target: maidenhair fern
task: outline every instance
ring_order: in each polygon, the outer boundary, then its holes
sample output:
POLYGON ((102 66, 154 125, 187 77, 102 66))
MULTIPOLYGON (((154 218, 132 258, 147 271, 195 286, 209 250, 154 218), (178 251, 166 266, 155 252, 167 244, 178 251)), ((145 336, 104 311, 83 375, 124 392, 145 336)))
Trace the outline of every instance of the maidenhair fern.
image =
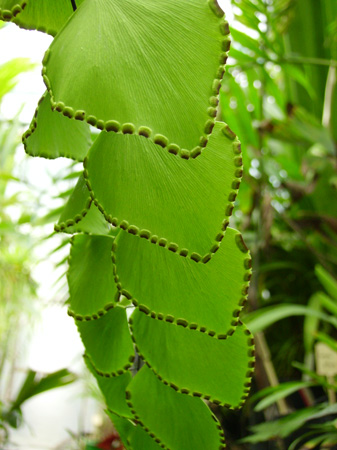
POLYGON ((55 37, 43 60, 43 77, 47 90, 40 101, 30 127, 23 136, 26 153, 47 158, 67 157, 84 163, 84 170, 54 230, 73 234, 68 273, 69 293, 69 314, 74 317, 85 348, 85 360, 106 399, 107 411, 128 449, 214 450, 225 447, 225 439, 220 425, 206 402, 239 408, 248 394, 253 364, 253 338, 240 319, 240 312, 246 299, 251 272, 250 256, 239 232, 227 227, 242 176, 242 160, 239 140, 226 124, 216 120, 219 91, 230 44, 228 25, 216 0, 41 0, 0 0, 0 18, 30 28, 47 32, 55 37), (93 143, 90 125, 99 131, 93 143))

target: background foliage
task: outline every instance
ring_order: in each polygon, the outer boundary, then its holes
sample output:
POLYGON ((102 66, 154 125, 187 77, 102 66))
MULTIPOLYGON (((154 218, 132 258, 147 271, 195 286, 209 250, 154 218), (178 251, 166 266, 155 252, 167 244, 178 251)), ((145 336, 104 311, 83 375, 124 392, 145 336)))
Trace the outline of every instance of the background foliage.
MULTIPOLYGON (((324 337, 335 338, 335 297, 329 289, 323 294, 316 294, 328 285, 322 281, 336 279, 337 212, 336 191, 336 94, 337 9, 335 1, 261 1, 232 0, 237 24, 232 30, 233 42, 229 69, 225 77, 221 94, 223 117, 242 138, 245 171, 238 199, 238 209, 234 216, 235 224, 242 230, 253 257, 253 279, 249 295, 249 310, 258 312, 246 315, 249 326, 257 333, 256 389, 281 381, 304 380, 304 384, 286 385, 280 399, 299 389, 304 400, 293 395, 287 403, 280 401, 275 409, 264 409, 277 400, 276 389, 265 393, 273 393, 268 403, 256 407, 257 411, 265 410, 264 415, 254 415, 249 404, 243 414, 244 423, 269 420, 304 406, 318 405, 302 420, 296 412, 292 419, 285 417, 283 429, 279 423, 266 423, 253 429, 256 434, 250 441, 259 443, 255 448, 287 448, 297 435, 303 435, 309 430, 300 428, 317 413, 326 399, 323 388, 307 388, 306 383, 311 382, 315 365, 313 354, 314 343, 324 337), (318 313, 326 314, 322 321, 318 313), (269 370, 271 361, 275 370, 269 370)), ((336 435, 331 436, 328 422, 334 416, 326 416, 326 425, 312 431, 318 446, 323 444, 325 435, 327 447, 335 445, 336 435)), ((303 443, 311 438, 310 433, 306 439, 299 439, 293 448, 302 448, 303 443)), ((324 380, 315 378, 313 385, 324 386, 324 380)))
MULTIPOLYGON (((8 444, 11 429, 17 429, 24 421, 22 407, 27 400, 43 392, 66 385, 74 381, 76 377, 65 368, 53 373, 42 373, 24 367, 28 345, 39 320, 41 312, 37 290, 37 283, 34 279, 32 272, 37 263, 36 249, 46 236, 43 226, 50 220, 48 216, 44 217, 43 193, 32 186, 28 177, 24 176, 24 163, 18 154, 18 146, 21 140, 23 124, 19 121, 19 114, 10 121, 0 114, 0 286, 0 448, 8 444), (33 226, 40 228, 40 233, 32 232, 33 226)), ((0 66, 0 78, 1 82, 0 103, 1 109, 3 97, 14 89, 18 80, 18 76, 34 67, 28 59, 16 58, 0 66)))

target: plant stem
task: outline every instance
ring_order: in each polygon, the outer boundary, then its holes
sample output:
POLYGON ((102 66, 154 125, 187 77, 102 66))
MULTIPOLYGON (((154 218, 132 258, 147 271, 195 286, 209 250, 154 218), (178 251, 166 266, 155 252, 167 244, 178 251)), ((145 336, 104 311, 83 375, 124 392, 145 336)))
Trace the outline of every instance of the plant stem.
MULTIPOLYGON (((259 332, 254 336, 255 340, 257 349, 267 376, 268 381, 271 387, 275 387, 279 385, 279 380, 276 373, 274 366, 271 359, 271 355, 265 338, 263 332, 259 332)), ((285 415, 290 412, 287 404, 284 399, 280 399, 276 401, 280 416, 281 415, 285 415)))
POLYGON ((337 68, 337 60, 331 59, 312 58, 291 56, 285 56, 275 59, 266 58, 261 62, 250 62, 242 64, 241 65, 239 61, 226 67, 236 67, 240 70, 245 70, 259 66, 263 65, 268 62, 279 65, 286 64, 307 65, 328 67, 337 68))
POLYGON ((332 59, 327 59, 311 57, 293 56, 284 56, 283 58, 279 60, 279 62, 296 64, 311 65, 337 67, 337 61, 332 59))
POLYGON ((326 82, 325 95, 323 109, 322 125, 327 128, 331 131, 331 121, 333 101, 333 92, 336 85, 337 79, 337 72, 336 67, 329 66, 328 76, 326 82))
POLYGON ((72 4, 73 11, 76 11, 77 7, 76 4, 76 0, 71 0, 71 4, 72 4))

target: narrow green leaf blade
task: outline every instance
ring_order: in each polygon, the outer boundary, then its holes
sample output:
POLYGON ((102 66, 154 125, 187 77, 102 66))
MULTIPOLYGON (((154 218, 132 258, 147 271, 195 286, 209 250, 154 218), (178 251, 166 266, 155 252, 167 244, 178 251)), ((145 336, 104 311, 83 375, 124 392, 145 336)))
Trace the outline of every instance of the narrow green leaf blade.
POLYGON ((279 400, 284 398, 301 389, 311 387, 316 383, 308 382, 304 382, 300 381, 298 382, 292 382, 284 383, 276 388, 277 389, 272 392, 268 395, 263 398, 255 407, 255 411, 261 411, 279 400))
MULTIPOLYGON (((267 57, 266 52, 262 49, 260 48, 260 44, 258 40, 253 38, 248 35, 250 34, 245 33, 234 28, 231 28, 231 33, 234 40, 236 44, 250 50, 254 55, 254 60, 255 60, 259 57, 265 58, 267 57)), ((230 55, 232 56, 231 52, 230 55)))
POLYGON ((21 404, 30 397, 31 397, 31 394, 35 387, 36 383, 35 379, 37 374, 37 372, 30 369, 28 369, 28 371, 17 397, 12 404, 12 409, 20 408, 21 404))
POLYGON ((316 275, 326 290, 331 296, 333 298, 337 301, 337 282, 322 266, 318 265, 315 267, 315 271, 316 275))
MULTIPOLYGON (((310 314, 304 316, 303 329, 303 341, 305 349, 307 353, 311 352, 313 350, 313 346, 315 339, 316 334, 319 328, 320 319, 314 315, 308 315, 310 314)), ((321 313, 322 307, 320 298, 319 293, 315 292, 310 298, 307 305, 310 309, 321 313)))
POLYGON ((51 373, 43 375, 43 376, 35 371, 29 369, 27 373, 26 377, 16 398, 11 405, 11 410, 19 409, 25 401, 39 394, 56 388, 65 386, 75 381, 77 377, 66 369, 62 369, 58 371, 51 373))
POLYGON ((330 313, 334 316, 337 317, 337 304, 336 300, 327 295, 323 292, 317 291, 316 295, 322 307, 324 308, 330 313))
POLYGON ((279 437, 283 438, 287 436, 301 428, 307 420, 314 418, 316 412, 321 407, 318 406, 314 407, 310 407, 299 410, 273 421, 264 422, 260 424, 252 426, 251 431, 255 433, 240 440, 242 443, 246 442, 255 443, 262 442, 279 437))
POLYGON ((321 312, 303 305, 287 304, 281 304, 263 308, 255 312, 245 315, 244 320, 247 324, 252 332, 253 333, 263 330, 274 323, 285 318, 293 316, 305 316, 307 315, 315 317, 332 324, 337 329, 337 319, 321 312))
POLYGON ((317 341, 322 342, 323 342, 333 350, 336 352, 337 352, 337 341, 329 336, 328 334, 322 332, 318 332, 315 337, 316 337, 317 341))
POLYGON ((40 393, 48 391, 56 388, 65 386, 73 382, 77 379, 76 375, 71 372, 67 369, 63 369, 50 373, 46 374, 36 380, 35 386, 31 396, 33 395, 37 395, 40 393))
MULTIPOLYGON (((16 85, 18 81, 18 76, 22 73, 33 69, 35 66, 29 58, 14 58, 0 65, 0 101, 4 95, 11 91, 16 85)), ((17 136, 17 130, 16 130, 18 123, 11 124, 10 130, 4 131, 3 126, 7 126, 7 124, 3 123, 1 134, 1 141, 2 155, 4 154, 6 147, 5 143, 7 137, 9 145, 12 141, 8 138, 12 135, 17 136)))

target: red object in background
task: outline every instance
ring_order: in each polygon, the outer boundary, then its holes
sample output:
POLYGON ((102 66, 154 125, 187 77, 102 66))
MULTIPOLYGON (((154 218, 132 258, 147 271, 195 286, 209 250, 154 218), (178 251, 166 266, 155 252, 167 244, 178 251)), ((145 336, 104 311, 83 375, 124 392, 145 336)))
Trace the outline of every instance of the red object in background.
POLYGON ((101 443, 97 444, 97 448, 103 450, 125 450, 125 449, 122 443, 118 434, 114 432, 114 434, 110 436, 103 441, 101 443))

